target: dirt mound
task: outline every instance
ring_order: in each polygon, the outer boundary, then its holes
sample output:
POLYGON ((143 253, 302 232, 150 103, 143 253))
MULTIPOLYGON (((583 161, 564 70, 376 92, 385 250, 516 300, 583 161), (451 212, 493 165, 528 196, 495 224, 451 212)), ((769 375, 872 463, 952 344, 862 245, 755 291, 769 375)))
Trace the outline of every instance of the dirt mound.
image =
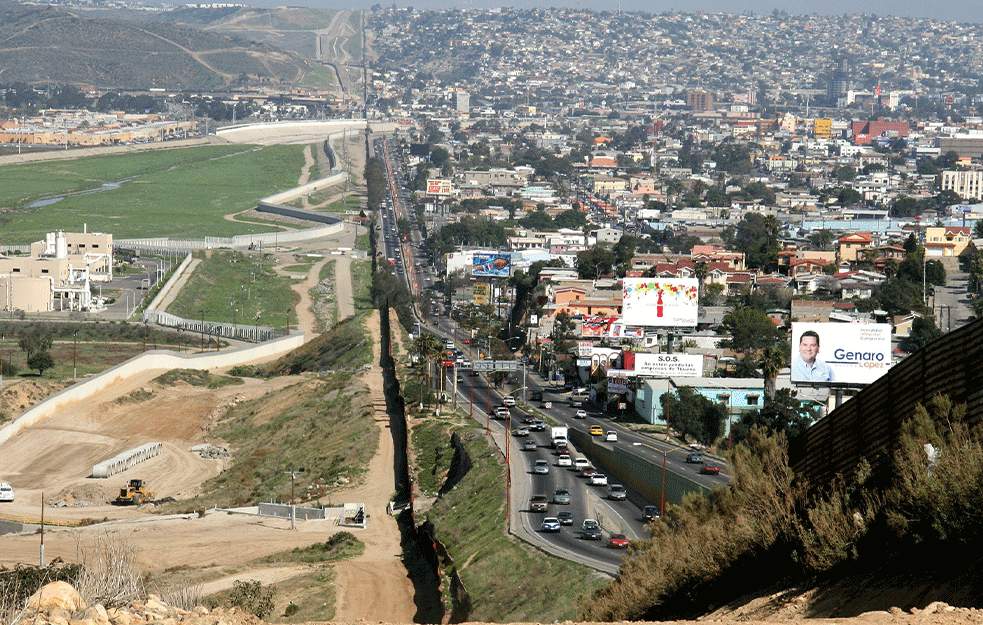
POLYGON ((97 505, 104 505, 112 498, 106 487, 100 484, 86 483, 69 486, 53 496, 45 498, 45 504, 52 507, 81 507, 97 505))

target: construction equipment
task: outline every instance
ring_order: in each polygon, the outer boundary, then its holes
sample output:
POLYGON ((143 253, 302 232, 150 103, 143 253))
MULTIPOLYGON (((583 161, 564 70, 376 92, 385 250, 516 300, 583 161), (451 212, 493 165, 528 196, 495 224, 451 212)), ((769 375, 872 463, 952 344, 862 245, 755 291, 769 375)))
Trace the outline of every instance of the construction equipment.
POLYGON ((113 502, 117 505, 137 505, 153 501, 154 499, 154 492, 147 489, 142 479, 131 479, 126 486, 120 489, 120 494, 113 502))

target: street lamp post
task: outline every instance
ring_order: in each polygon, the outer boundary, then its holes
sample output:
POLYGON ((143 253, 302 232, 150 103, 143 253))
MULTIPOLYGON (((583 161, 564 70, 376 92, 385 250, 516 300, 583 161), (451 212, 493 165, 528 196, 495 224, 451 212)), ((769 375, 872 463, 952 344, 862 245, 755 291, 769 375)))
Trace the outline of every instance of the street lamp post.
POLYGON ((295 521, 295 512, 294 497, 295 479, 296 475, 305 471, 305 468, 301 467, 300 468, 284 472, 285 473, 289 473, 291 477, 291 494, 290 498, 291 512, 291 530, 296 530, 295 521))
POLYGON ((203 308, 199 311, 201 315, 201 352, 203 353, 205 350, 205 345, 204 340, 205 332, 204 315, 205 309, 203 308))
MULTIPOLYGON (((73 333, 73 381, 77 381, 77 360, 76 356, 77 352, 77 341, 78 329, 75 329, 73 333)), ((0 370, 2 370, 2 363, 0 363, 0 370)))

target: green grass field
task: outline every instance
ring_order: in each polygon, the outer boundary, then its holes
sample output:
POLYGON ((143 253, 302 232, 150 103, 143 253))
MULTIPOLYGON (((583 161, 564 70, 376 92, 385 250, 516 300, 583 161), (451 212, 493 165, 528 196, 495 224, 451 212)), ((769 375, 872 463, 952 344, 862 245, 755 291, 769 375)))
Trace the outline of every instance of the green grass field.
POLYGON ((303 166, 302 145, 261 147, 238 146, 211 146, 5 166, 0 169, 0 205, 13 209, 0 220, 6 244, 25 244, 42 239, 47 231, 60 230, 81 232, 84 224, 91 231, 112 232, 117 239, 156 236, 189 237, 222 236, 275 230, 260 224, 242 224, 224 219, 225 215, 253 208, 260 198, 296 185, 303 166), (64 196, 61 201, 38 208, 27 208, 36 200, 64 196), (83 192, 102 189, 103 184, 121 183, 119 188, 89 193, 83 192))

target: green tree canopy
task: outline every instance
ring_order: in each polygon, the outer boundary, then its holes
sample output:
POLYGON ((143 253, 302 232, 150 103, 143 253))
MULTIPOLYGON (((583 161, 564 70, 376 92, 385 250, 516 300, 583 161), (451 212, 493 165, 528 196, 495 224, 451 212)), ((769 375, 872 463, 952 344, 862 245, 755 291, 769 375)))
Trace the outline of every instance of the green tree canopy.
POLYGON ((676 393, 665 393, 660 399, 665 417, 670 428, 676 431, 685 439, 693 438, 698 442, 705 445, 710 445, 721 435, 723 422, 727 415, 724 408, 719 404, 710 400, 690 387, 685 386, 678 389, 676 393))
POLYGON ((719 330, 730 338, 720 341, 721 346, 730 348, 738 352, 746 353, 753 352, 757 353, 769 346, 775 345, 783 336, 770 318, 761 310, 755 308, 743 307, 729 312, 724 316, 719 330))
POLYGON ((943 335, 942 330, 937 327, 934 320, 929 317, 918 317, 913 320, 911 330, 908 336, 902 339, 899 346, 904 352, 912 353, 943 335))

